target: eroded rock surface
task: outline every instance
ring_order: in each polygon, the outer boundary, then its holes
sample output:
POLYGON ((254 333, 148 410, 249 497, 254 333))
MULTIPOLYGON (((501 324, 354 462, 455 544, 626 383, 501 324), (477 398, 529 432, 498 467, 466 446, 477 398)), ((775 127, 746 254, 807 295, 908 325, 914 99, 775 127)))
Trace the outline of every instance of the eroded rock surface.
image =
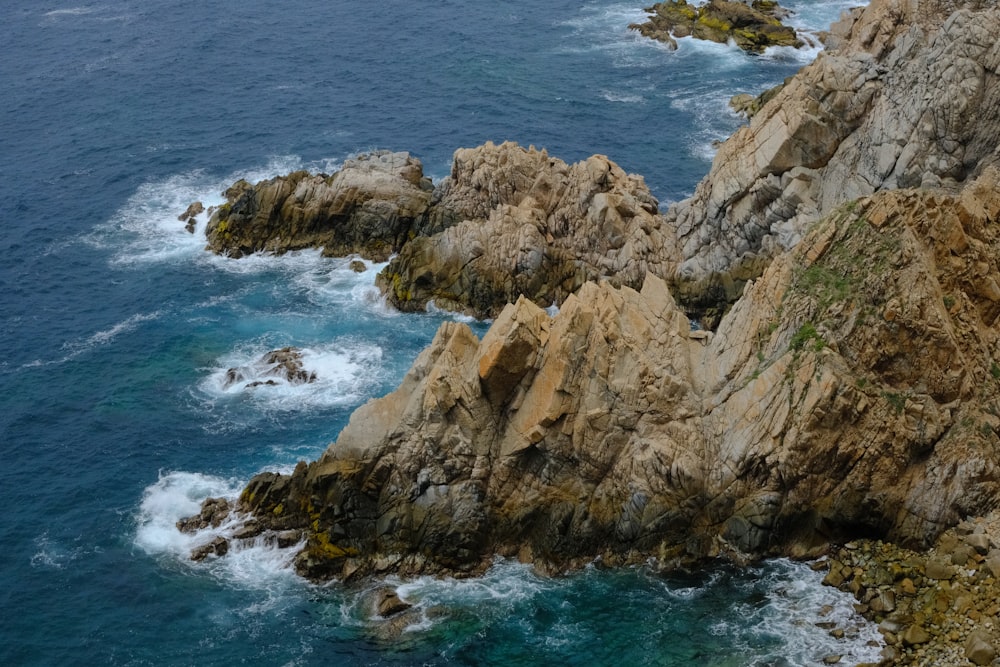
POLYGON ((572 166, 541 151, 508 143, 457 150, 450 177, 437 188, 431 230, 442 227, 445 231, 412 239, 377 279, 393 305, 404 311, 423 310, 430 301, 445 309, 468 312, 479 317, 493 317, 522 294, 543 307, 562 301, 589 280, 605 279, 639 288, 647 271, 664 276, 676 261, 671 240, 662 233, 657 205, 641 177, 627 174, 605 156, 596 155, 572 166))

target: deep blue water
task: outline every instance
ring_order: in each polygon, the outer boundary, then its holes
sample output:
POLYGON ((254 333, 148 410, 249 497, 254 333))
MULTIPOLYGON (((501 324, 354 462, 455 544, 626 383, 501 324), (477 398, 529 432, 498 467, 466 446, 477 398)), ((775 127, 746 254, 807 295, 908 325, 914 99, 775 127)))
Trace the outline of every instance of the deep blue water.
MULTIPOLYGON (((221 202, 220 191, 238 177, 259 179, 302 167, 331 171, 348 155, 375 148, 411 151, 435 179, 447 173, 455 148, 508 139, 545 148, 569 162, 600 152, 644 178, 663 204, 689 194, 710 165, 713 144, 741 123, 725 106, 735 92, 758 92, 788 76, 815 54, 783 51, 754 58, 724 46, 683 42, 676 53, 636 37, 625 26, 642 18, 642 2, 382 2, 133 0, 87 3, 10 0, 0 22, 0 211, 3 233, 0 267, 0 428, 3 464, 0 468, 0 664, 347 664, 611 664, 690 665, 811 664, 832 652, 865 658, 871 630, 850 616, 850 601, 822 587, 807 566, 778 562, 744 572, 720 567, 692 579, 666 579, 642 570, 592 571, 548 581, 515 564, 501 563, 483 580, 402 582, 402 592, 421 609, 443 608, 392 641, 365 615, 359 591, 306 585, 287 569, 287 554, 261 546, 203 566, 186 560, 192 541, 172 525, 209 495, 232 494, 254 473, 317 457, 359 403, 392 390, 446 314, 401 315, 384 308, 371 285, 378 265, 361 274, 313 253, 231 260, 209 256, 175 218, 192 201, 221 202), (220 375, 282 345, 299 345, 321 380, 312 385, 225 390, 220 375), (814 624, 834 617, 855 637, 839 643, 814 624)), ((801 25, 823 28, 849 1, 791 1, 801 25)))

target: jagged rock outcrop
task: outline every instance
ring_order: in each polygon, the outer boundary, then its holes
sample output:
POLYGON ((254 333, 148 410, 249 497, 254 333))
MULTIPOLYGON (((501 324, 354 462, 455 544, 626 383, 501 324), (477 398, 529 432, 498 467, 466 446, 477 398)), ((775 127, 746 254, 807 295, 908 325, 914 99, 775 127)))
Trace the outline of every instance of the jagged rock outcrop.
POLYGON ((236 258, 259 251, 279 253, 305 248, 321 247, 328 256, 358 254, 367 259, 384 261, 415 234, 414 225, 424 219, 431 202, 432 190, 430 180, 424 177, 420 161, 406 154, 383 151, 359 156, 346 161, 341 170, 330 176, 299 171, 252 185, 242 180, 226 191, 227 202, 214 211, 206 230, 209 250, 236 258))
POLYGON ((552 317, 525 298, 505 308, 481 342, 461 323, 445 323, 395 392, 358 408, 336 442, 313 464, 300 463, 292 475, 263 474, 251 480, 238 505, 271 530, 304 529, 309 539, 295 563, 310 578, 353 577, 381 572, 473 573, 487 566, 497 552, 560 568, 599 556, 613 563, 655 556, 668 564, 725 554, 817 554, 830 540, 860 534, 886 537, 913 545, 927 544, 949 525, 1000 503, 1000 328, 1000 170, 990 169, 956 196, 914 189, 881 193, 840 208, 817 224, 797 248, 777 258, 724 317, 716 334, 693 330, 662 280, 648 274, 641 291, 588 282, 552 317))
POLYGON ((560 303, 588 280, 606 279, 639 288, 647 271, 664 276, 677 259, 670 238, 662 233, 656 202, 640 177, 627 174, 605 156, 596 155, 571 166, 541 151, 507 142, 456 151, 450 177, 437 188, 431 229, 445 227, 443 232, 412 239, 377 279, 391 304, 404 311, 423 310, 431 299, 440 307, 490 318, 522 294, 541 306, 560 303))
POLYGON ((682 302, 693 308, 735 300, 745 282, 760 275, 773 256, 794 246, 812 222, 844 203, 880 190, 928 185, 956 189, 988 164, 997 162, 1000 111, 1000 7, 982 0, 874 0, 834 27, 827 38, 829 48, 796 75, 749 122, 721 146, 710 171, 691 198, 673 206, 665 216, 678 237, 683 257, 675 280, 682 302))
POLYGON ((802 47, 803 43, 793 28, 783 25, 779 19, 787 13, 773 0, 754 0, 750 2, 722 0, 711 0, 700 6, 689 5, 685 0, 668 0, 656 4, 646 10, 651 15, 647 21, 641 24, 632 24, 628 27, 649 38, 664 42, 673 48, 677 46, 675 38, 688 36, 724 44, 733 41, 739 48, 752 53, 762 53, 767 47, 780 46, 802 47))

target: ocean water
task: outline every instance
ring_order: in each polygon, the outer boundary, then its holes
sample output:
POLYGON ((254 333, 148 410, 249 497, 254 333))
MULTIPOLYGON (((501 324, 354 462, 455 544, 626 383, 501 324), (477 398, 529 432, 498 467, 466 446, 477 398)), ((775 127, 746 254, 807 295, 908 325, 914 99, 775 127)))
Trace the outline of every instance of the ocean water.
MULTIPOLYGON (((392 390, 448 313, 402 315, 386 307, 372 285, 378 264, 356 274, 345 259, 324 259, 313 253, 231 260, 210 255, 176 218, 190 202, 219 203, 221 190, 237 178, 260 179, 303 167, 330 172, 348 156, 371 149, 409 150, 435 179, 447 174, 455 148, 508 139, 545 148, 569 162, 600 152, 644 178, 663 206, 688 194, 710 166, 714 146, 743 122, 725 106, 732 93, 764 91, 816 56, 818 48, 746 56, 732 47, 682 40, 676 53, 638 37, 625 26, 643 18, 642 2, 358 2, 348 0, 284 3, 175 0, 9 0, 0 23, 0 215, 4 228, 0 269, 0 443, 4 460, 0 470, 0 664, 230 665, 534 665, 811 665, 834 653, 851 662, 877 658, 876 632, 852 613, 851 600, 823 586, 809 566, 780 560, 744 570, 719 565, 692 577, 661 577, 644 568, 608 571, 595 567, 564 578, 542 579, 520 564, 500 561, 481 579, 393 581, 416 610, 406 627, 394 628, 367 613, 365 589, 309 585, 290 572, 288 552, 248 543, 226 559, 195 565, 186 556, 201 536, 182 536, 173 525, 209 495, 235 495, 251 475, 319 456, 359 403, 392 390), (301 346, 317 383, 238 389, 224 386, 227 368, 261 373, 255 362, 265 351, 287 345, 301 346), (829 622, 846 630, 844 641, 828 635, 829 622)), ((798 25, 818 31, 852 3, 840 0, 789 0, 798 25)), ((470 322, 480 335, 489 323, 470 322)))

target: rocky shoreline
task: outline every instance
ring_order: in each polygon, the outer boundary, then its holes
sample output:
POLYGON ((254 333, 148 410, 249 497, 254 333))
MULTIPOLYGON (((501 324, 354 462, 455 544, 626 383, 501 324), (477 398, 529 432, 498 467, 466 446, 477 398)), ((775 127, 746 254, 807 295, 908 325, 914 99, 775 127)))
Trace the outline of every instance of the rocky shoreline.
MULTIPOLYGON (((570 165, 539 150, 506 143, 456 151, 450 176, 436 185, 424 178, 419 160, 398 152, 361 156, 332 176, 298 173, 254 185, 238 184, 208 224, 209 249, 236 257, 253 251, 321 247, 327 252, 391 260, 377 280, 391 305, 417 311, 429 304, 496 320, 481 341, 463 324, 446 323, 394 392, 363 405, 319 460, 253 478, 233 508, 212 501, 182 528, 194 531, 236 511, 245 537, 264 535, 299 549, 295 569, 314 581, 422 574, 465 576, 480 573, 498 553, 555 573, 598 559, 613 565, 654 559, 664 567, 689 567, 722 556, 738 561, 778 555, 815 559, 840 542, 850 545, 830 553, 828 582, 857 594, 862 611, 885 628, 890 663, 962 665, 965 642, 976 665, 996 646, 994 590, 994 519, 972 520, 1000 504, 1000 185, 1000 8, 981 0, 875 0, 830 29, 827 53, 749 107, 751 121, 726 142, 694 195, 662 212, 642 180, 601 155, 570 165)), ((229 546, 214 543, 200 557, 222 557, 229 546)))
POLYGON ((967 519, 942 534, 932 548, 917 552, 891 543, 869 540, 857 540, 844 545, 815 566, 828 570, 823 583, 850 592, 858 599, 857 611, 876 624, 886 641, 883 665, 994 665, 1000 643, 1000 515, 994 512, 986 516, 967 519))

